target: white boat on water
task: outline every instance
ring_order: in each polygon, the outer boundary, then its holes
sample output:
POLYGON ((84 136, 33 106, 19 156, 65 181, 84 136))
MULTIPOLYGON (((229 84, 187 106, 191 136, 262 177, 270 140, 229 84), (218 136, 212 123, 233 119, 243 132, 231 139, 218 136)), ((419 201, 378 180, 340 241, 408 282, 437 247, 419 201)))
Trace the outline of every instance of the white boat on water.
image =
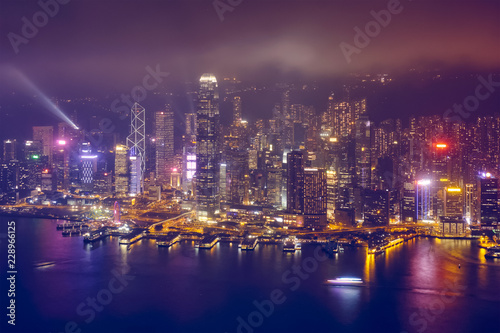
POLYGON ((331 279, 327 280, 326 283, 327 285, 336 286, 365 286, 365 285, 364 281, 360 278, 344 277, 337 277, 339 278, 331 279))

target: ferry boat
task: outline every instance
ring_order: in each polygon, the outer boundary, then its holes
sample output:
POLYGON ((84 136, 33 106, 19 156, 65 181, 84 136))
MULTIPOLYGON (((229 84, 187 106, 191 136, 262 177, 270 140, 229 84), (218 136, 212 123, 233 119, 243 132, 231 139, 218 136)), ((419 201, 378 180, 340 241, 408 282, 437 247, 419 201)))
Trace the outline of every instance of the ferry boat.
POLYGON ((202 240, 198 243, 198 248, 203 249, 210 249, 214 247, 212 246, 215 246, 219 240, 219 237, 215 235, 209 235, 211 236, 207 236, 202 240))
POLYGON ((156 243, 159 247, 169 247, 173 245, 181 240, 181 237, 179 233, 175 233, 175 234, 164 236, 166 237, 162 237, 157 240, 156 243))
POLYGON ((286 252, 295 252, 296 248, 296 245, 294 240, 289 238, 285 240, 283 244, 283 251, 286 252))
POLYGON ((500 259, 500 246, 496 245, 487 248, 487 253, 485 254, 485 258, 496 259, 500 259))
POLYGON ((256 237, 254 238, 250 238, 243 240, 243 241, 240 245, 241 250, 254 250, 258 243, 258 238, 256 237))
POLYGON ((331 279, 327 280, 326 283, 327 285, 336 286, 365 286, 365 285, 364 281, 360 278, 344 277, 337 277, 339 278, 331 279))
POLYGON ((500 259, 500 252, 490 251, 489 251, 485 254, 485 258, 496 259, 500 259))
POLYGON ((129 234, 130 235, 125 235, 120 237, 119 244, 132 244, 138 241, 143 238, 143 235, 142 230, 138 230, 140 231, 135 231, 129 234))

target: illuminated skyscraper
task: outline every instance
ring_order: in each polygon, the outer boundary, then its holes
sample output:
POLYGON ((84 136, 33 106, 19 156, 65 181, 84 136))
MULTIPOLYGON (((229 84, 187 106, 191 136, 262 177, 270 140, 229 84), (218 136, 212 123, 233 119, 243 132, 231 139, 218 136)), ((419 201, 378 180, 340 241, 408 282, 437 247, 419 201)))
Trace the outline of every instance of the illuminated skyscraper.
MULTIPOLYGON (((135 176, 137 180, 140 184, 138 191, 134 190, 134 193, 142 193, 143 187, 143 183, 145 171, 145 164, 146 150, 145 145, 146 141, 145 126, 145 110, 142 106, 135 102, 131 110, 131 123, 130 134, 127 138, 127 145, 130 151, 131 155, 135 157, 134 161, 140 161, 140 168, 136 172, 135 176)), ((131 185, 131 191, 132 189, 132 183, 131 185)), ((133 185, 136 186, 137 184, 133 185)))
POLYGON ((242 118, 241 103, 241 97, 237 96, 236 95, 233 99, 233 123, 236 124, 240 122, 242 118))
POLYGON ((137 152, 135 147, 130 148, 130 154, 129 158, 130 162, 130 190, 129 192, 130 196, 139 196, 142 192, 142 185, 141 176, 142 174, 141 169, 142 159, 141 155, 137 152))
POLYGON ((461 188, 457 187, 447 187, 444 192, 444 212, 446 217, 452 217, 463 218, 463 193, 461 188))
POLYGON ((17 155, 17 142, 14 138, 14 140, 4 140, 3 143, 3 162, 8 162, 12 160, 18 160, 17 155))
POLYGON ((478 187, 479 195, 478 195, 480 210, 480 219, 481 229, 490 230, 499 229, 498 222, 499 217, 498 200, 498 179, 493 177, 490 173, 484 173, 479 179, 478 183, 478 187))
POLYGON ((219 146, 219 98, 217 81, 215 75, 211 74, 203 74, 200 79, 200 88, 198 97, 196 155, 196 183, 197 217, 199 221, 215 221, 215 216, 219 213, 220 207, 219 188, 218 190, 219 180, 220 157, 219 146))
POLYGON ((365 190, 364 203, 364 225, 371 226, 383 226, 389 224, 389 190, 365 190))
POLYGON ((248 152, 243 150, 238 150, 234 151, 230 151, 227 157, 227 177, 226 188, 228 201, 234 204, 248 204, 249 173, 248 164, 248 152))
POLYGON ((117 196, 123 197, 128 196, 129 190, 129 160, 128 147, 124 145, 117 145, 115 149, 115 192, 117 196))
POLYGON ((474 187, 474 184, 466 184, 465 187, 465 196, 464 217, 465 219, 469 224, 476 221, 476 205, 477 199, 475 199, 476 193, 476 191, 474 187))
POLYGON ((287 154, 287 212, 294 214, 303 214, 304 210, 304 171, 305 157, 304 152, 300 151, 294 151, 287 154))
POLYGON ((167 105, 165 111, 159 111, 155 113, 155 137, 156 159, 156 178, 161 182, 166 182, 170 181, 170 175, 174 166, 173 164, 174 150, 174 114, 169 105, 167 105))
POLYGON ((326 226, 327 218, 327 181, 325 169, 315 168, 304 168, 304 222, 306 226, 321 227, 326 226))
POLYGON ((89 143, 83 143, 81 149, 80 153, 81 167, 80 166, 81 175, 80 173, 81 186, 84 191, 93 192, 94 180, 95 174, 97 170, 97 155, 93 154, 89 143))
POLYGON ((54 143, 53 130, 53 126, 33 126, 33 141, 40 141, 42 144, 43 150, 42 154, 48 157, 50 164, 52 161, 52 150, 54 143))

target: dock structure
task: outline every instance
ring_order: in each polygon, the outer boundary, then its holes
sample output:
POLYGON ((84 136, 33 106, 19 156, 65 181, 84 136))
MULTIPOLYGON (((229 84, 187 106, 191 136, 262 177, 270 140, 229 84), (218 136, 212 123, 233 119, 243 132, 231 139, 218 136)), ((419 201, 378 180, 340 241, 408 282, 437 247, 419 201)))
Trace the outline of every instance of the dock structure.
POLYGON ((126 244, 124 245, 132 244, 138 241, 143 238, 144 234, 143 233, 143 229, 136 229, 128 234, 120 237, 119 244, 126 244))
POLYGON ((156 244, 160 247, 169 247, 182 240, 181 234, 177 232, 173 232, 167 235, 158 237, 156 241, 156 244))
POLYGON ((89 225, 85 223, 81 222, 67 222, 65 223, 61 223, 57 224, 56 228, 57 230, 76 229, 82 229, 89 228, 89 225))
POLYGON ((257 245, 259 240, 257 239, 259 238, 256 237, 252 238, 248 238, 244 239, 240 245, 241 250, 254 250, 257 245))
POLYGON ((219 237, 216 235, 211 235, 204 237, 204 238, 195 244, 195 247, 202 249, 210 249, 214 247, 218 242, 219 241, 219 237))
POLYGON ((91 231, 84 236, 84 243, 92 243, 92 242, 104 239, 109 236, 109 232, 107 227, 104 227, 91 231))

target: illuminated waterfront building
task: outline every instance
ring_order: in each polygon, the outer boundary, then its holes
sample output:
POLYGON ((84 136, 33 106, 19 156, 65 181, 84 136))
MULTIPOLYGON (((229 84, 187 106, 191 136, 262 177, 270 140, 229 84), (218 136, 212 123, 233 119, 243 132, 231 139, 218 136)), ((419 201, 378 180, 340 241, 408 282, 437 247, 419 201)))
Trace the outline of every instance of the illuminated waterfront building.
POLYGON ((127 146, 123 145, 117 145, 115 148, 115 192, 117 196, 122 197, 128 196, 129 190, 129 150, 127 146))
POLYGON ((203 74, 200 79, 200 86, 198 98, 197 121, 196 152, 196 189, 197 211, 197 220, 202 221, 214 222, 220 209, 219 184, 220 155, 219 148, 219 97, 217 81, 215 75, 211 74, 203 74))
POLYGON ((317 168, 304 168, 303 174, 304 180, 304 193, 303 191, 304 199, 303 210, 305 226, 318 227, 322 227, 326 226, 327 220, 327 178, 325 169, 317 168))
POLYGON ((304 152, 300 151, 294 151, 287 154, 287 206, 286 208, 289 213, 296 214, 303 214, 304 208, 304 171, 305 157, 304 152))
POLYGON ((83 191, 89 192, 93 192, 94 181, 94 177, 97 170, 97 155, 93 154, 89 143, 83 143, 80 152, 81 173, 80 175, 81 187, 83 191))
POLYGON ((490 230, 499 229, 498 221, 499 217, 498 200, 498 179, 489 173, 484 173, 479 177, 478 186, 478 190, 479 208, 481 229, 486 230, 490 230))
POLYGON ((389 190, 364 190, 364 225, 369 226, 385 226, 389 224, 389 190))
POLYGON ((174 166, 173 162, 174 152, 174 114, 169 105, 167 105, 165 111, 159 111, 155 113, 155 130, 156 170, 156 179, 161 182, 165 183, 169 182, 171 173, 174 166))
POLYGON ((431 190, 431 181, 428 179, 423 179, 416 182, 416 203, 417 217, 417 221, 428 221, 432 219, 432 215, 431 194, 430 196, 431 190))
POLYGON ((463 216, 463 193, 461 188, 457 187, 447 187, 444 192, 444 215, 448 217, 457 217, 461 219, 463 216))

